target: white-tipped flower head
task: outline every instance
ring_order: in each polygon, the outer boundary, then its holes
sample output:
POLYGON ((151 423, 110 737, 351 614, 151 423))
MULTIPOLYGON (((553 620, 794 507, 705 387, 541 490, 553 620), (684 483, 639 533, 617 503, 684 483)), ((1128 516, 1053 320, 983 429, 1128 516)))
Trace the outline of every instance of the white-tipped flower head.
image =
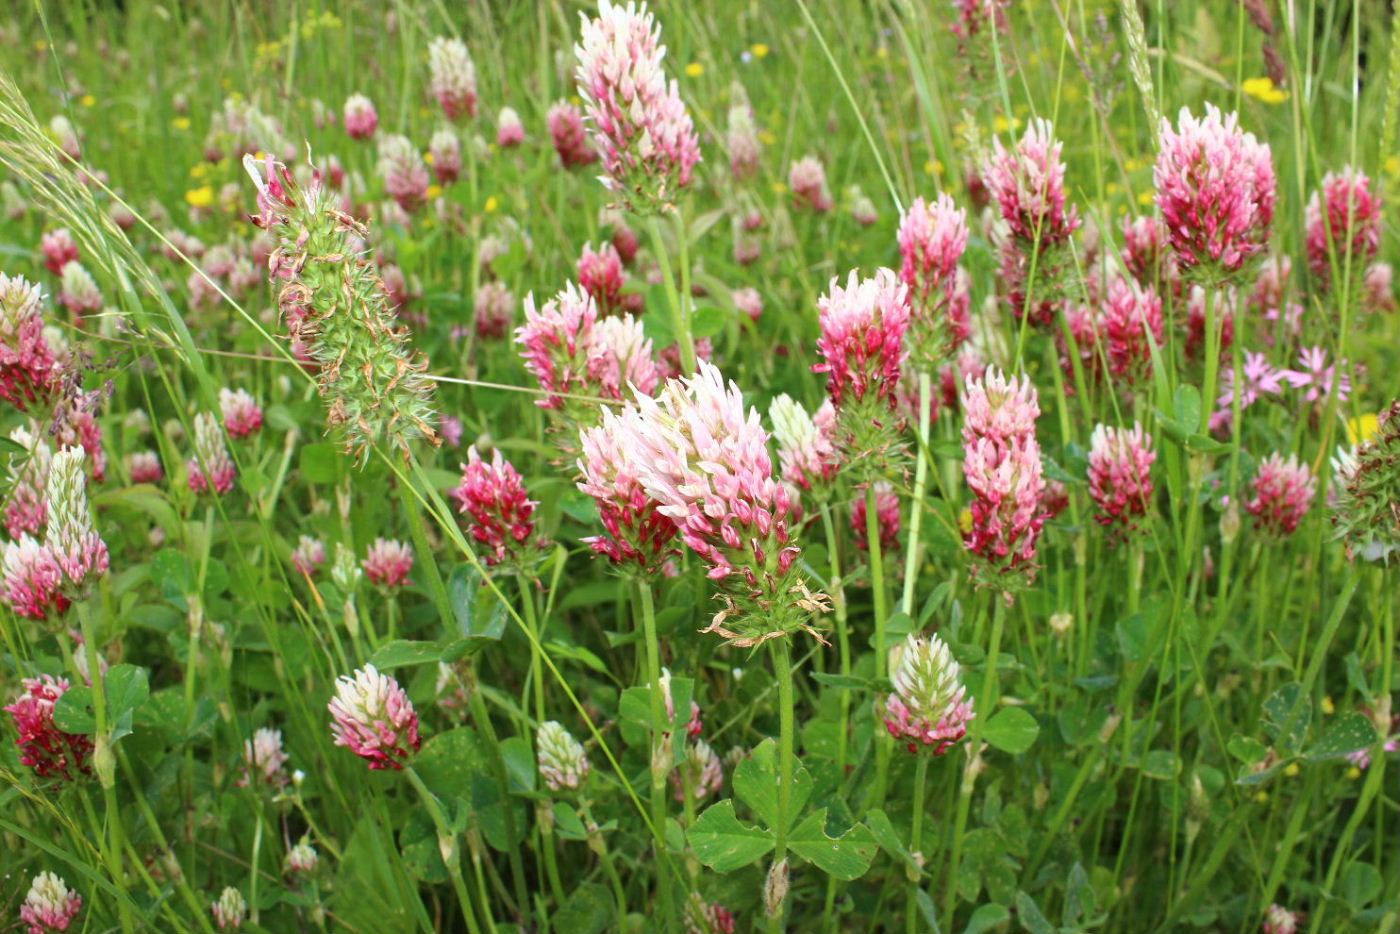
POLYGON ((86 490, 87 477, 84 470, 85 452, 80 448, 67 447, 53 455, 46 491, 48 522, 45 545, 63 570, 66 591, 73 595, 84 594, 90 579, 100 578, 107 573, 109 565, 108 548, 94 528, 86 490))
POLYGON ((222 495, 232 490, 237 471, 229 453, 224 432, 217 418, 210 412, 200 412, 194 418, 194 457, 187 462, 188 482, 191 489, 197 493, 205 493, 212 489, 222 495))
POLYGON ((466 45, 458 38, 436 37, 429 46, 430 86, 449 120, 455 120, 462 116, 475 117, 477 110, 477 95, 476 70, 466 45))
POLYGON ((247 906, 245 898, 237 888, 228 885, 222 892, 218 900, 212 904, 212 912, 218 927, 225 932, 235 930, 241 926, 247 913, 247 906))
POLYGON ((289 874, 300 873, 309 873, 315 870, 319 862, 319 855, 315 848, 304 838, 290 849, 286 855, 284 865, 285 872, 289 874))
POLYGON ((548 721, 541 725, 536 738, 538 764, 541 776, 552 791, 578 790, 591 768, 583 746, 557 721, 548 721))
POLYGON ((82 907, 82 897, 76 892, 68 889, 63 879, 54 873, 45 871, 35 876, 20 909, 20 920, 29 925, 29 934, 46 934, 66 931, 82 907))
POLYGON ((966 690, 961 681, 960 668, 946 645, 936 634, 923 638, 911 634, 904 643, 894 646, 890 651, 890 668, 895 692, 887 696, 885 721, 888 730, 897 740, 907 740, 910 752, 917 752, 922 745, 932 747, 935 754, 940 755, 967 732, 967 725, 975 716, 971 700, 964 699, 966 690))

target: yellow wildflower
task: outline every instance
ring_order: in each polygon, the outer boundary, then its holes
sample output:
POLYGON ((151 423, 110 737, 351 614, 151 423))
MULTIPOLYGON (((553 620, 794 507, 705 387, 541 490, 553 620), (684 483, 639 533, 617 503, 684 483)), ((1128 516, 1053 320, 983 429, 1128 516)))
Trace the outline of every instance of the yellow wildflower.
POLYGON ((187 117, 181 116, 173 119, 171 122, 172 127, 177 130, 186 131, 190 129, 191 125, 191 120, 187 117))
POLYGON ((1350 443, 1355 444, 1369 440, 1377 434, 1379 429, 1379 423, 1378 414, 1368 413, 1356 418, 1348 418, 1346 425, 1347 435, 1350 443))
POLYGON ((1137 199, 1139 204, 1146 207, 1150 207, 1155 202, 1155 192, 1152 190, 1144 190, 1138 194, 1137 199))
POLYGON ((96 97, 90 93, 84 95, 80 98, 80 102, 83 107, 92 108, 96 102, 96 97))
POLYGON ((1245 80, 1242 85, 1242 90, 1247 94, 1265 103, 1274 104, 1281 103, 1289 99, 1289 92, 1275 86, 1271 78, 1265 76, 1245 80))
POLYGON ((208 208, 213 205, 215 198, 214 188, 210 185, 205 185, 186 191, 185 199, 188 204, 196 208, 208 208))
POLYGON ((441 185, 433 184, 428 187, 426 194, 428 199, 436 199, 442 196, 444 190, 441 185))
POLYGON ((497 196, 490 196, 485 200, 484 208, 487 213, 493 213, 499 208, 499 202, 497 196))
POLYGON ((701 76, 704 72, 704 65, 699 62, 691 62, 685 66, 685 73, 688 77, 697 78, 701 76))
POLYGON ((768 45, 764 43, 754 43, 750 48, 750 53, 756 58, 762 59, 768 55, 770 50, 768 45))

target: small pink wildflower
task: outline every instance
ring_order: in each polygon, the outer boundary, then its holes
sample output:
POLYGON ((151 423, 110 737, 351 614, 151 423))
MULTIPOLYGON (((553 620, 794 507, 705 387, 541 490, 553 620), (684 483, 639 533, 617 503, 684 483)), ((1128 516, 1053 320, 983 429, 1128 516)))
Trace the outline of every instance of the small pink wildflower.
POLYGON ((77 892, 69 889, 63 879, 54 873, 45 871, 35 876, 20 908, 20 921, 28 925, 28 934, 52 934, 66 931, 81 909, 84 900, 77 892))
POLYGON ((244 389, 232 390, 225 387, 219 391, 219 399, 223 423, 230 436, 237 439, 245 438, 259 430, 263 422, 263 413, 254 398, 244 389))
POLYGON ((1285 908, 1276 903, 1270 905, 1265 913, 1265 918, 1262 928, 1263 934, 1297 934, 1300 915, 1285 908))
POLYGON ((905 357, 904 338, 910 316, 906 288, 890 269, 880 269, 873 278, 859 279, 853 270, 844 288, 833 278, 826 294, 818 300, 821 332, 816 346, 824 361, 813 366, 813 372, 827 373, 827 389, 837 411, 860 406, 868 400, 891 410, 898 406, 897 390, 905 357))
POLYGON ((1309 468, 1292 454, 1286 461, 1277 451, 1260 463, 1252 483, 1254 497, 1245 504, 1245 510, 1255 518, 1255 528, 1275 536, 1282 537, 1292 534, 1310 507, 1315 494, 1316 483, 1309 468))
POLYGON ((18 735, 16 743, 20 748, 20 762, 42 778, 55 778, 70 782, 92 773, 89 761, 94 748, 91 736, 65 733, 54 724, 53 713, 56 702, 71 688, 68 679, 42 674, 36 678, 22 679, 22 693, 4 710, 12 716, 18 735))
POLYGON ((64 265, 61 280, 61 290, 58 300, 70 313, 76 322, 84 315, 94 314, 102 310, 103 300, 95 280, 82 264, 76 260, 64 265))
POLYGON ((814 415, 809 415, 800 404, 785 394, 774 399, 769 409, 783 480, 804 492, 824 491, 837 474, 840 464, 836 441, 837 435, 837 420, 834 406, 828 397, 814 415))
POLYGON ((133 483, 142 484, 155 484, 164 478, 164 472, 157 452, 150 450, 146 450, 132 453, 128 459, 128 469, 133 483))
POLYGON ((194 418, 194 457, 187 462, 188 481, 190 489, 197 493, 202 494, 212 490, 221 495, 231 491, 236 477, 236 468, 229 454, 224 432, 219 423, 211 413, 201 411, 194 418))
POLYGON ((314 575, 328 561, 324 541, 304 534, 299 537, 298 544, 291 554, 291 562, 298 572, 309 577, 314 575))
POLYGON ((500 340, 506 336, 513 318, 517 302, 515 297, 508 287, 498 281, 493 280, 482 284, 478 289, 473 303, 474 324, 477 336, 483 340, 500 340))
POLYGON ((63 592, 70 597, 83 595, 91 582, 106 575, 109 569, 109 554, 107 546, 94 527, 87 492, 87 479, 84 469, 85 453, 81 448, 65 447, 54 454, 48 474, 45 495, 48 518, 44 546, 63 571, 63 592))
POLYGON ((524 142, 525 136, 524 129, 518 114, 512 107, 502 107, 497 122, 497 145, 503 149, 515 147, 524 142))
POLYGON ((761 317, 763 310, 763 298, 756 288, 749 287, 732 290, 731 298, 737 310, 756 323, 761 317))
POLYGON ((798 206, 805 207, 819 214, 829 212, 834 205, 827 181, 824 166, 816 157, 810 155, 794 162, 789 169, 788 185, 798 206))
POLYGON ((1232 366, 1222 374, 1221 392, 1217 399, 1218 410, 1211 416, 1210 427, 1212 431, 1222 431, 1230 425, 1233 414, 1236 393, 1240 395, 1240 406, 1241 412, 1265 395, 1276 395, 1282 392, 1285 372, 1271 365, 1263 353, 1246 352, 1242 380, 1232 366))
POLYGON ((387 590, 394 590, 409 582, 408 577, 414 562, 412 550, 409 546, 396 540, 390 540, 378 537, 369 548, 362 565, 370 582, 387 590))
POLYGON ((0 272, 0 396, 24 412, 33 403, 48 399, 55 389, 58 375, 54 352, 44 333, 45 324, 42 313, 43 296, 38 286, 29 283, 22 277, 9 277, 0 272))
POLYGON ((356 93, 349 96, 344 104, 343 121, 346 132, 352 139, 363 140, 372 137, 378 125, 378 116, 372 101, 364 95, 356 93))
POLYGON ((1097 507, 1095 518, 1098 523, 1124 533, 1139 529, 1139 519, 1148 515, 1151 508, 1154 487, 1150 469, 1156 458, 1150 435, 1144 433, 1140 424, 1135 423, 1131 429, 1121 429, 1099 424, 1093 431, 1088 461, 1089 489, 1097 507))
POLYGON ((1116 277, 1109 285, 1102 309, 1102 324, 1106 345, 1109 370, 1117 378, 1130 385, 1150 376, 1152 372, 1151 346, 1162 348, 1163 320, 1161 300, 1150 286, 1144 287, 1131 280, 1116 277))
POLYGON ((961 288, 958 263, 966 249, 968 235, 966 212, 956 206, 950 196, 945 193, 931 206, 918 197, 902 218, 898 233, 898 241, 902 257, 900 278, 907 288, 911 306, 911 343, 919 357, 937 359, 954 352, 971 334, 966 288, 961 288))
POLYGON ((388 135, 380 139, 378 170, 387 192, 403 210, 411 214, 423 206, 426 200, 429 183, 427 168, 418 150, 407 137, 400 135, 388 135))
POLYGON ((79 260, 79 249, 67 228, 60 228, 53 231, 44 233, 41 237, 41 249, 46 269, 56 276, 61 275, 64 267, 70 262, 79 260))
POLYGON ((1014 241, 1026 252, 1044 252, 1048 249, 1065 245, 1081 223, 1075 207, 1066 208, 1065 166, 1061 159, 1062 143, 1054 138, 1051 124, 1045 119, 1034 119, 1014 149, 1008 151, 997 138, 994 142, 994 150, 984 169, 985 180, 1014 241))
POLYGON ((719 793, 723 785, 724 774, 722 761, 706 741, 702 739, 697 739, 687 745, 686 754, 671 776, 675 800, 681 802, 686 800, 685 786, 689 785, 694 802, 699 802, 712 795, 719 793))
POLYGON ((429 145, 429 152, 432 158, 432 168, 438 183, 445 186, 457 181, 463 168, 460 139, 455 131, 449 128, 443 128, 434 132, 429 145))
POLYGON ((599 154, 587 138, 581 113, 577 107, 566 101, 560 101, 551 106, 547 114, 547 122, 553 145, 564 168, 587 165, 597 160, 599 154))
POLYGON ((456 120, 462 116, 475 117, 477 110, 476 69, 466 46, 459 38, 437 37, 429 43, 430 89, 437 98, 448 120, 456 120))
POLYGON ((1341 370, 1339 374, 1337 365, 1327 365, 1328 353, 1320 345, 1301 349, 1298 358, 1299 370, 1281 370, 1280 375, 1293 389, 1305 389, 1304 402, 1325 401, 1332 398, 1334 391, 1338 405, 1348 400, 1351 389, 1351 383, 1347 360, 1340 360, 1341 370))
POLYGON ((966 734, 968 725, 976 716, 972 700, 966 698, 966 689, 961 680, 960 667, 943 640, 935 633, 926 638, 910 634, 905 641, 891 647, 889 668, 894 691, 886 697, 885 726, 896 741, 906 741, 909 753, 916 753, 926 747, 932 747, 933 755, 941 755, 966 734))
POLYGON ((499 449, 495 450, 491 462, 484 462, 474 447, 469 450, 469 461, 462 465, 462 481, 450 494, 460 513, 468 517, 467 530, 471 537, 486 548, 484 559, 488 565, 523 564, 543 545, 535 536, 534 511, 538 503, 528 499, 522 478, 510 462, 504 459, 499 449))
POLYGON ((238 785, 259 784, 281 789, 288 781, 285 765, 289 758, 283 748, 282 731, 264 727, 256 730, 253 737, 244 742, 244 774, 238 785))
POLYGON ((1330 282, 1334 255, 1339 270, 1344 272, 1349 261, 1353 276, 1374 258, 1379 248, 1381 232, 1382 199, 1370 190, 1371 180, 1363 173, 1349 166, 1340 173, 1328 173, 1322 181, 1320 190, 1313 192, 1306 208, 1306 244, 1310 269, 1326 287, 1330 282))
POLYGON ((621 258, 612 243, 603 243, 596 252, 590 243, 585 245, 578 261, 578 279, 580 287, 593 298, 600 315, 606 316, 623 310, 625 304, 623 292, 624 278, 621 258))

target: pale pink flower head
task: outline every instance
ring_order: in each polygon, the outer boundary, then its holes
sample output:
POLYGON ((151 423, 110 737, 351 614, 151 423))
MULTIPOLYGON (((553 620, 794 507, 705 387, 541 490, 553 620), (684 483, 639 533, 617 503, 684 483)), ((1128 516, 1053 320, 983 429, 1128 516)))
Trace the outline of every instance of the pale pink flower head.
POLYGON ((3 554, 4 600, 17 615, 38 620, 61 615, 70 603, 63 591, 63 572, 54 552, 24 532, 15 542, 0 543, 3 554))
POLYGON ((344 746, 368 761, 370 770, 397 769, 420 748, 419 718, 405 691, 394 678, 381 673, 370 663, 350 676, 342 675, 337 681, 335 697, 327 704, 333 720, 332 727, 336 745, 344 746))
POLYGON ((931 206, 918 197, 902 217, 897 237, 902 258, 900 278, 907 288, 912 308, 910 342, 918 356, 930 363, 951 353, 970 336, 969 301, 958 263, 966 249, 968 234, 965 212, 945 192, 931 206))
POLYGON ((477 110, 477 92, 476 69, 466 46, 460 39, 445 37, 435 37, 429 45, 430 89, 437 98, 448 120, 456 120, 461 116, 475 117, 477 110))
POLYGON ((1149 377, 1152 372, 1152 345, 1162 348, 1163 336, 1162 302, 1151 286, 1141 286, 1135 281, 1124 278, 1114 278, 1110 283, 1103 301, 1101 323, 1106 346, 1109 370, 1116 378, 1129 385, 1149 377))
POLYGON ((57 379, 55 354, 44 333, 43 296, 38 286, 29 283, 22 277, 10 277, 0 272, 0 396, 24 412, 32 403, 48 398, 56 387, 57 379))
POLYGON ((156 483, 163 479, 164 473, 158 453, 152 450, 133 452, 128 459, 128 469, 133 483, 142 484, 151 484, 156 483))
POLYGON ((534 513, 538 503, 528 499, 522 477, 497 448, 489 463, 482 460, 476 448, 471 447, 468 462, 461 465, 463 473, 461 483, 449 494, 466 520, 468 534, 485 549, 484 559, 486 564, 524 566, 539 552, 544 543, 536 536, 534 513))
POLYGON ((378 537, 369 547, 362 565, 371 583, 390 591, 395 590, 407 583, 414 561, 411 547, 402 542, 378 537))
POLYGON ((792 163, 788 177, 788 185, 798 206, 805 207, 817 213, 825 213, 831 210, 834 205, 828 184, 823 164, 814 156, 809 155, 792 163))
POLYGON ((458 181, 462 168, 461 142, 458 135, 453 129, 445 127, 434 132, 429 145, 429 153, 431 157, 433 172, 439 184, 446 186, 458 181))
POLYGON ((661 371, 654 355, 652 342, 645 335, 640 319, 632 315, 625 315, 604 319, 595 329, 590 343, 588 372, 593 394, 612 399, 622 399, 629 387, 648 395, 654 393, 661 379, 661 371))
POLYGON ((52 934, 66 931, 81 909, 84 900, 77 892, 69 889, 62 878, 51 872, 44 871, 35 876, 20 908, 20 921, 28 925, 28 934, 52 934))
POLYGON ((1266 249, 1275 207, 1277 183, 1269 147, 1238 128, 1238 114, 1223 115, 1214 105, 1207 104, 1205 118, 1197 119, 1183 107, 1174 130, 1164 117, 1159 128, 1159 151, 1154 173, 1158 204, 1181 269, 1216 281, 1231 277, 1266 249))
POLYGON ((36 437, 26 428, 18 427, 10 433, 10 439, 28 452, 28 457, 11 454, 9 471, 11 483, 9 498, 4 510, 4 524, 10 535, 17 540, 23 533, 39 534, 47 521, 46 485, 52 459, 52 449, 44 437, 36 437))
POLYGON ((736 84, 736 91, 727 115, 726 146, 732 174, 736 181, 744 181, 752 178, 758 173, 762 149, 754 117, 754 112, 741 86, 736 84))
POLYGON ((763 298, 757 289, 750 287, 744 287, 732 290, 731 298, 737 310, 756 323, 762 315, 763 309, 763 298))
POLYGON ((211 911, 220 931, 234 931, 241 927, 247 915, 247 906, 245 898, 239 890, 232 886, 227 886, 222 891, 218 900, 211 904, 211 911))
POLYGON ((516 147, 525 141, 525 133, 521 120, 514 108, 507 106, 501 109, 497 122, 497 145, 503 149, 516 147))
POLYGON ((1371 182, 1367 175, 1348 166, 1340 173, 1328 173, 1322 181, 1320 189, 1314 192, 1306 208, 1306 244, 1310 269, 1325 287, 1330 283, 1334 256, 1339 271, 1345 273, 1349 262, 1353 277, 1374 258, 1379 248, 1381 231, 1382 199, 1370 190, 1371 182))
POLYGON ((774 399, 769 409, 783 480, 806 492, 826 493, 840 466, 836 440, 837 430, 835 410, 830 399, 826 399, 814 418, 801 404, 784 393, 774 399))
POLYGON ((1300 349, 1298 360, 1299 370, 1280 370, 1281 377, 1293 388, 1305 390, 1303 398, 1305 402, 1325 402, 1335 393, 1338 404, 1345 402, 1349 398, 1351 387, 1348 360, 1340 360, 1340 374, 1337 365, 1329 365, 1327 351, 1319 345, 1300 349))
POLYGON ((225 386, 219 393, 219 401, 224 426, 231 437, 238 439, 244 438, 258 431, 263 424, 263 412, 253 397, 245 389, 231 390, 225 386))
POLYGON ((604 243, 595 251, 590 243, 583 248, 577 267, 579 285, 594 301, 600 315, 608 315, 622 311, 624 307, 622 259, 612 243, 604 243))
POLYGON ((678 552, 673 543, 677 530, 676 524, 658 511, 658 504, 648 496, 620 445, 620 439, 602 425, 584 429, 580 434, 581 455, 577 462, 581 478, 577 484, 579 489, 593 498, 605 531, 603 535, 583 539, 595 553, 607 556, 614 565, 627 569, 634 568, 646 575, 658 573, 678 552))
POLYGON ((911 633, 904 642, 890 648, 889 668, 894 691, 886 697, 885 726, 895 740, 906 742, 910 754, 929 747, 935 755, 941 755, 966 734, 968 725, 976 716, 972 700, 967 697, 959 666, 945 642, 935 633, 925 638, 911 633))
POLYGON ((48 519, 44 546, 63 571, 63 589, 68 596, 83 595, 92 581, 107 574, 109 566, 108 547, 94 528, 87 492, 87 478, 84 470, 85 452, 80 448, 66 447, 54 454, 47 479, 46 494, 48 519))
POLYGON ((1139 519, 1147 516, 1152 507, 1154 487, 1150 469, 1156 458, 1151 438, 1137 422, 1129 430, 1098 424, 1093 431, 1088 459, 1089 489, 1097 507, 1096 521, 1120 534, 1139 529, 1139 519))
POLYGON ((319 855, 314 847, 304 838, 288 850, 284 862, 284 869, 289 874, 313 872, 319 863, 319 855))
POLYGON ((84 734, 70 734, 62 731, 54 724, 53 713, 56 703, 70 688, 68 679, 42 674, 36 678, 23 678, 21 695, 3 710, 10 714, 17 730, 21 764, 34 770, 39 777, 73 781, 92 773, 89 761, 94 748, 92 738, 84 734))
POLYGON ((74 161, 81 159, 81 144, 77 130, 69 119, 64 114, 57 114, 51 118, 48 126, 49 134, 58 144, 64 153, 74 161))
POLYGON ((965 443, 970 443, 978 438, 986 438, 1000 444, 1007 444, 1014 440, 1034 437, 1036 420, 1039 416, 1038 393, 1028 376, 1014 376, 1008 379, 1003 372, 993 367, 988 367, 980 377, 966 382, 961 398, 961 405, 964 415, 962 434, 965 443))
POLYGON ((477 336, 483 340, 502 340, 509 330, 516 308, 516 298, 509 288, 499 281, 493 280, 484 283, 478 288, 474 301, 474 323, 477 336))
POLYGON ((707 902, 699 892, 692 892, 685 904, 684 913, 687 934, 734 934, 735 928, 733 914, 718 903, 707 902))
POLYGON ((1270 905, 1265 913, 1265 918, 1262 928, 1263 934, 1296 934, 1298 929, 1299 915, 1276 903, 1270 905))
POLYGON ((212 490, 221 495, 231 491, 236 477, 236 468, 230 456, 224 431, 212 413, 200 412, 194 418, 194 457, 187 462, 188 481, 190 489, 201 495, 212 490))
POLYGON ((547 113, 547 123, 553 145, 563 166, 568 168, 590 164, 598 159, 598 153, 587 137, 581 111, 568 101, 559 101, 552 105, 547 113))
POLYGON ((350 95, 345 102, 343 112, 343 122, 346 132, 352 139, 363 140, 372 137, 378 125, 378 114, 372 101, 362 94, 356 93, 350 95))
POLYGON ((461 442, 465 428, 460 418, 450 415, 442 415, 440 419, 440 432, 445 446, 449 448, 457 447, 461 442))
POLYGON ((560 293, 537 308, 532 293, 525 298, 525 323, 516 330, 516 342, 522 345, 527 369, 534 375, 548 395, 537 403, 543 408, 559 410, 566 408, 566 394, 582 394, 587 379, 589 351, 598 317, 597 305, 592 297, 569 282, 560 293))
POLYGON ((1286 460, 1275 451, 1259 465, 1252 483, 1253 498, 1245 504, 1245 509, 1255 520, 1255 528, 1277 537, 1284 537, 1293 533, 1311 506, 1316 490, 1316 482, 1308 466, 1292 455, 1286 460))
POLYGON ((791 502, 786 487, 774 478, 767 437, 756 410, 745 409, 741 393, 713 365, 702 361, 694 377, 668 380, 657 399, 639 392, 622 413, 605 412, 603 427, 614 434, 647 495, 659 504, 659 512, 674 521, 684 542, 710 566, 709 577, 719 583, 725 605, 708 628, 742 648, 808 628, 807 617, 825 607, 821 596, 810 593, 797 561, 800 551, 789 530, 791 502))
POLYGON ((61 275, 64 267, 70 262, 79 260, 79 249, 67 228, 60 228, 53 231, 44 233, 41 237, 41 251, 44 258, 44 264, 49 272, 57 276, 61 275))
POLYGON ((420 153, 410 140, 402 135, 393 134, 380 138, 378 170, 387 192, 402 209, 410 214, 422 207, 426 200, 429 183, 429 175, 420 153))
POLYGON ((327 562, 327 555, 324 543, 321 539, 302 534, 299 538, 297 546, 291 551, 291 561, 296 570, 306 576, 313 576, 327 562))
POLYGON ((1383 312, 1394 313, 1397 309, 1397 302, 1394 289, 1394 275, 1392 265, 1386 262, 1375 262, 1368 267, 1364 276, 1362 294, 1362 308, 1369 313, 1383 312))
POLYGON ((723 762, 704 739, 696 739, 687 746, 685 756, 671 776, 675 800, 683 803, 686 798, 686 786, 689 785, 693 799, 697 803, 712 795, 718 794, 722 788, 724 779, 723 762))
POLYGON ((1051 248, 1064 246, 1081 223, 1074 206, 1066 209, 1065 166, 1061 159, 1062 143, 1054 138, 1052 125, 1042 117, 1032 120, 1014 150, 1007 150, 998 139, 994 141, 994 150, 984 168, 984 178, 1014 241, 1026 252, 1044 252, 1051 248))
MULTIPOLYGON (((888 554, 897 548, 901 524, 900 501, 892 486, 885 481, 876 484, 876 511, 879 541, 882 551, 888 554)), ((869 550, 867 531, 867 501, 862 491, 851 503, 850 526, 857 549, 864 551, 869 550)))
POLYGON ((821 333, 816 346, 824 361, 813 366, 813 372, 827 373, 827 390, 838 412, 849 409, 872 413, 881 406, 894 411, 898 404, 897 390, 906 356, 904 337, 910 318, 907 289, 891 270, 881 268, 872 278, 860 279, 853 270, 843 288, 834 277, 826 294, 818 299, 821 333))
POLYGON ((575 50, 578 61, 576 79, 599 151, 603 154, 606 173, 602 183, 638 211, 653 212, 666 208, 678 190, 689 184, 694 165, 700 160, 698 137, 674 79, 668 85, 662 65, 667 50, 660 42, 660 30, 644 3, 613 4, 610 0, 599 0, 598 17, 591 19, 581 13, 582 32, 575 50))
POLYGON ((102 310, 103 304, 102 296, 94 278, 81 263, 75 260, 65 265, 61 275, 61 290, 58 300, 76 319, 85 314, 93 314, 102 310))
POLYGON ((283 748, 282 731, 264 727, 256 730, 252 738, 244 741, 244 775, 237 785, 244 786, 251 784, 265 785, 278 790, 287 783, 288 777, 285 766, 289 758, 283 748))

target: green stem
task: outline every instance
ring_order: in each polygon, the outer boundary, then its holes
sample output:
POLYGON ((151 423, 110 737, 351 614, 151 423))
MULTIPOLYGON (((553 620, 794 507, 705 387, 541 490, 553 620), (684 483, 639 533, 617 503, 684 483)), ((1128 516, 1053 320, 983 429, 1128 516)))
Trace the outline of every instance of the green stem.
POLYGON ((440 851, 460 903, 461 912, 469 934, 480 934, 480 928, 476 919, 461 871, 460 860, 460 848, 455 834, 448 823, 437 798, 420 778, 413 766, 405 766, 405 773, 418 792, 429 812, 437 832, 440 851))
MULTIPOLYGON (((787 637, 779 637, 769 641, 779 693, 780 718, 778 800, 778 824, 775 830, 774 866, 781 863, 786 859, 788 829, 792 820, 791 809, 792 780, 794 772, 794 701, 792 665, 787 637)), ((774 934, 783 930, 783 907, 780 903, 769 919, 769 930, 774 934)))
POLYGON ((656 632, 654 603, 650 587, 646 581, 639 580, 637 586, 646 646, 647 674, 650 686, 649 696, 653 729, 651 756, 651 790, 650 794, 651 820, 657 864, 657 887, 665 930, 676 930, 676 918, 672 896, 669 859, 665 849, 666 795, 666 782, 669 771, 670 750, 663 750, 661 744, 669 739, 669 730, 663 729, 665 718, 660 679, 659 645, 656 632))
POLYGON ((919 554, 920 534, 927 484, 927 451, 929 422, 931 411, 931 390, 930 377, 927 372, 920 372, 918 378, 918 432, 919 446, 912 500, 910 504, 910 517, 905 559, 905 572, 901 602, 901 610, 912 617, 917 564, 919 554))
MULTIPOLYGON (((866 532, 875 620, 875 658, 877 683, 883 685, 887 676, 887 664, 886 629, 888 613, 888 598, 886 594, 875 485, 872 481, 865 489, 866 532)), ((889 763, 894 741, 884 730, 877 729, 875 742, 876 762, 876 780, 869 799, 871 808, 883 808, 886 795, 889 763)))
POLYGON ((533 691, 536 728, 545 722, 545 708, 544 685, 541 656, 543 651, 540 630, 533 595, 527 578, 523 575, 517 577, 526 626, 530 633, 531 651, 531 679, 533 691))
MULTIPOLYGON (((683 369, 687 375, 695 373, 697 366, 693 340, 691 334, 689 314, 689 296, 684 296, 679 293, 670 263, 661 229, 659 216, 654 215, 647 220, 654 252, 662 270, 664 288, 671 314, 672 327, 679 345, 683 369)), ((685 230, 682 222, 678 236, 682 242, 682 262, 685 263, 685 230)), ((682 274, 688 279, 688 270, 682 270, 682 274)))
POLYGON ((580 798, 580 807, 585 825, 588 830, 590 843, 598 854, 603 864, 605 872, 613 888, 617 909, 618 927, 622 927, 622 921, 627 915, 626 892, 602 833, 593 831, 597 824, 593 817, 587 799, 580 798))
MULTIPOLYGON (((925 789, 929 756, 922 750, 917 753, 911 835, 911 848, 917 861, 924 859, 923 848, 923 829, 925 789)), ((906 926, 909 931, 914 931, 917 915, 917 898, 920 888, 920 880, 915 876, 909 880, 906 905, 906 926)))

